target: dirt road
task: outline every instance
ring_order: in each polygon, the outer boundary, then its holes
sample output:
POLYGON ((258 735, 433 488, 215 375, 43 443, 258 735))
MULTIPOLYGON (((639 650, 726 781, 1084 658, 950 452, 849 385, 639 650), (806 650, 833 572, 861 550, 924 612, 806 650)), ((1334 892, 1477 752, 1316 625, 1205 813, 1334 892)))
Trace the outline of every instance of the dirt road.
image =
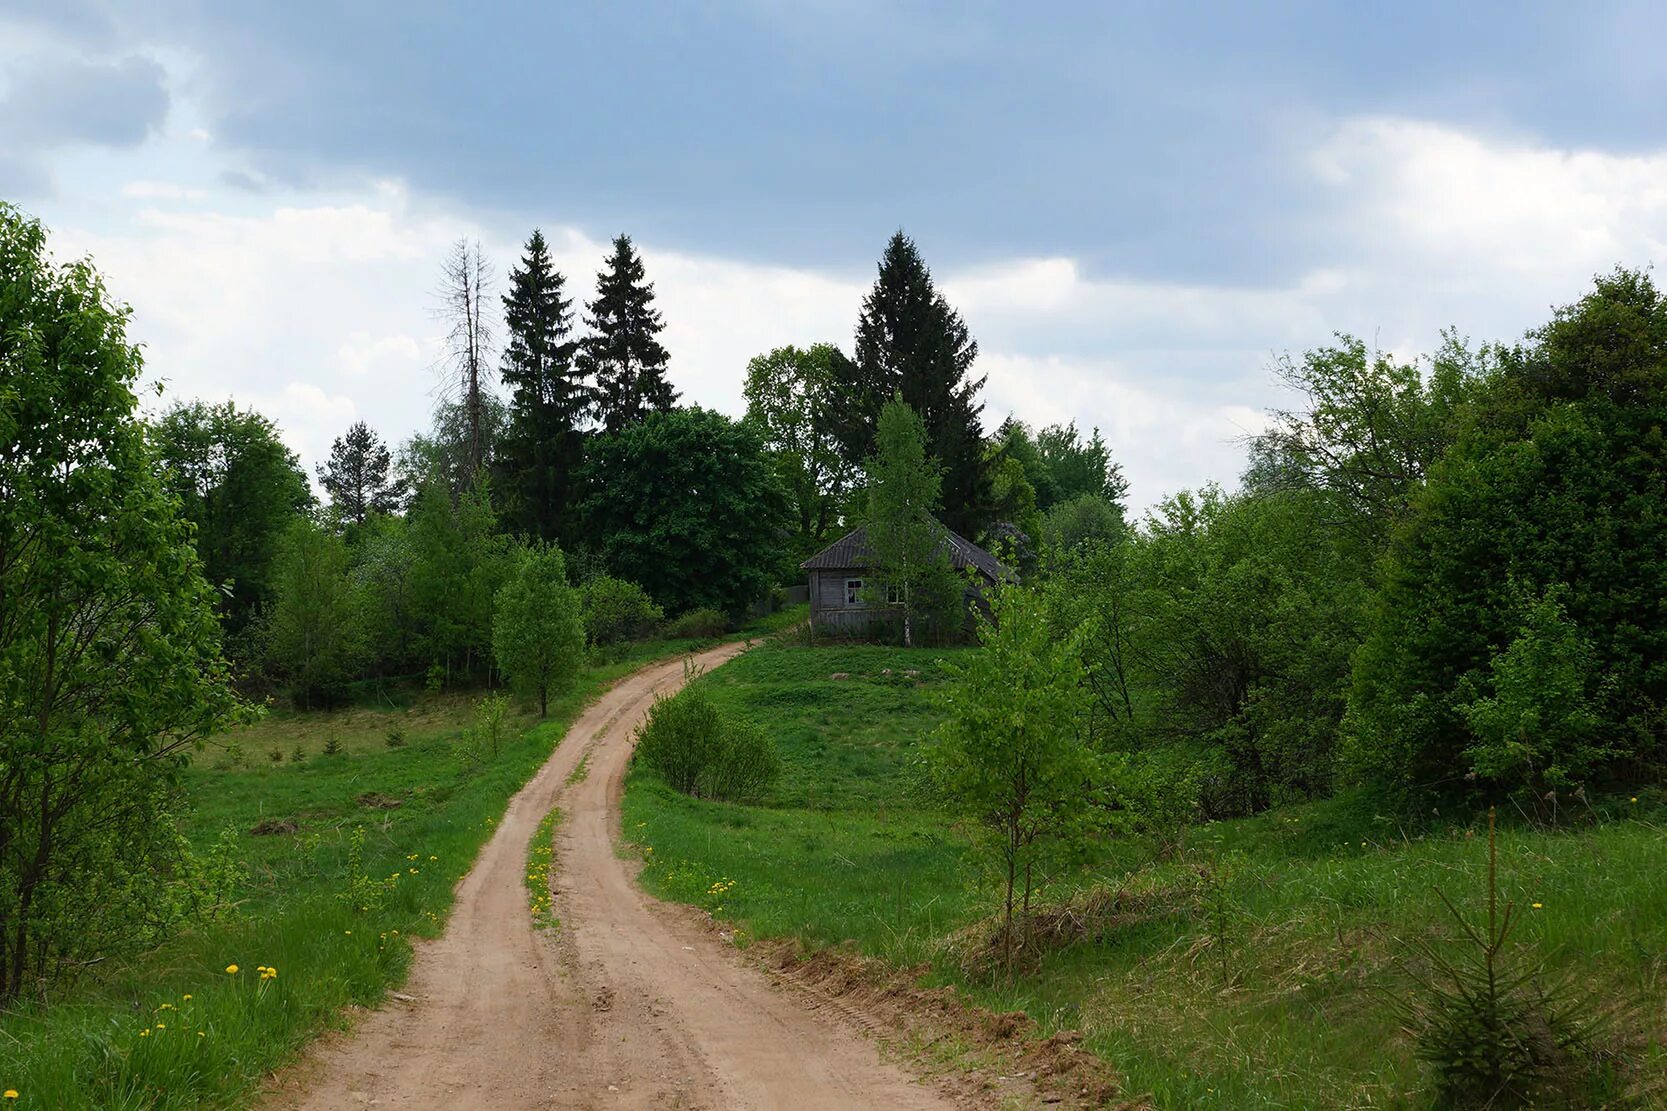
MULTIPOLYGON (((491 840, 458 888, 456 905, 442 938, 418 946, 412 975, 399 999, 368 1017, 347 1037, 327 1041, 278 1081, 265 1105, 280 1108, 710 1108, 939 1108, 950 1102, 879 1059, 875 1046, 853 1029, 812 1012, 700 926, 690 910, 659 903, 634 885, 635 864, 615 855, 619 799, 633 733, 657 694, 681 685, 684 665, 678 660, 642 669, 615 686, 582 716, 535 778, 515 796, 491 840), (533 929, 522 884, 531 837, 552 804, 564 810, 553 873, 559 929, 543 932, 533 929), (566 782, 586 754, 589 773, 575 785, 566 782)), ((740 651, 731 644, 706 652, 697 661, 709 669, 740 651)))

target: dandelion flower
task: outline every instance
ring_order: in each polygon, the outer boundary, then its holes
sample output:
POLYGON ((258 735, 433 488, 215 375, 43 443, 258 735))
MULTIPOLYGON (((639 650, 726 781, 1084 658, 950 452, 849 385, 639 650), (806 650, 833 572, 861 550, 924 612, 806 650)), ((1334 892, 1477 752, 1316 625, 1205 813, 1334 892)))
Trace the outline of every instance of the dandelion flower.
POLYGON ((239 970, 239 966, 234 963, 228 965, 225 970, 227 974, 235 975, 239 970))
POLYGON ((193 995, 189 993, 182 995, 182 1001, 189 1001, 193 999, 193 995))
POLYGON ((3 1094, 3 1098, 7 1100, 16 1100, 20 1098, 18 1090, 12 1089, 6 1089, 3 1094))
POLYGON ((1630 802, 1634 804, 1638 803, 1638 797, 1634 796, 1630 798, 1630 802))
POLYGON ((1543 903, 1539 902, 1535 902, 1531 904, 1533 909, 1543 909, 1543 903))
POLYGON ((145 1028, 140 1031, 139 1036, 143 1038, 144 1037, 148 1037, 150 1033, 150 1028, 145 1028))
POLYGON ((197 1037, 201 1038, 206 1037, 205 1032, 201 1031, 197 1031, 197 1037))

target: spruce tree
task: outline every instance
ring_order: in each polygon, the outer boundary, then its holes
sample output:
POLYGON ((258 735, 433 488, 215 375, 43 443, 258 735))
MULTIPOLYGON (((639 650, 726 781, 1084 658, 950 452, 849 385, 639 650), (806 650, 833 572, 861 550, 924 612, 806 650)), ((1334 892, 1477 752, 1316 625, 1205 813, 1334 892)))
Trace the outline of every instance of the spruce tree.
POLYGON ((521 531, 548 541, 564 536, 575 491, 575 476, 583 458, 582 423, 591 398, 575 359, 579 343, 571 338, 571 299, 563 297, 565 278, 554 269, 544 236, 536 228, 527 242, 521 264, 509 274, 509 291, 503 298, 507 335, 500 375, 511 391, 506 429, 498 451, 499 489, 504 496, 508 521, 521 531))
POLYGON ((334 441, 329 460, 316 468, 320 482, 330 497, 332 507, 342 521, 362 525, 372 512, 392 513, 398 505, 397 491, 389 479, 391 453, 374 431, 362 420, 352 425, 345 434, 334 441))
POLYGON ((978 349, 961 317, 936 289, 913 241, 900 231, 893 236, 880 263, 877 281, 863 305, 856 333, 855 363, 845 368, 846 419, 841 436, 847 459, 856 465, 872 457, 880 408, 896 394, 922 418, 928 452, 943 470, 941 519, 954 531, 975 536, 990 514, 991 484, 985 460, 978 394, 986 379, 968 376, 978 349))
POLYGON ((591 333, 582 343, 581 367, 595 382, 597 416, 605 433, 616 433, 650 413, 670 411, 679 396, 666 379, 668 355, 656 338, 664 326, 661 314, 653 306, 653 285, 645 280, 644 266, 629 237, 621 234, 613 242, 614 250, 598 275, 597 297, 587 305, 586 323, 591 333))

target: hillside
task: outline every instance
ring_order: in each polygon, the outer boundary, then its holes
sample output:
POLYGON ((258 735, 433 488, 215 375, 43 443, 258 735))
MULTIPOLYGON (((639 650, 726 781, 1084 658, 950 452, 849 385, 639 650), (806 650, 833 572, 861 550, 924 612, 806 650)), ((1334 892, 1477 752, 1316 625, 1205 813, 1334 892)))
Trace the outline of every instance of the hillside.
MULTIPOLYGON (((714 701, 759 723, 778 740, 785 764, 779 785, 756 806, 699 801, 674 794, 644 773, 632 778, 624 807, 626 833, 648 856, 644 880, 658 894, 702 906, 739 929, 738 939, 798 938, 811 948, 844 944, 901 968, 930 962, 925 984, 953 984, 970 1000, 997 1011, 1024 1010, 1045 1034, 1070 1029, 1124 1075, 1126 1095, 1150 1094, 1161 1107, 1404 1106, 1428 1086, 1388 1000, 1411 991, 1409 939, 1425 939, 1457 952, 1457 931, 1434 889, 1474 912, 1485 898, 1485 826, 1475 819, 1441 820, 1410 833, 1347 797, 1191 828, 1182 850, 1168 853, 1142 837, 1113 840, 1046 894, 1060 913, 1041 916, 1057 932, 1048 954, 1008 983, 977 959, 994 932, 995 889, 982 883, 972 835, 924 806, 912 787, 911 756, 941 715, 932 702, 955 651, 771 646, 742 657, 707 679, 714 701)), ((1667 842, 1661 824, 1667 797, 1611 800, 1552 830, 1507 822, 1499 837, 1500 893, 1526 910, 1521 940, 1605 1002, 1639 1001, 1633 1020, 1612 1031, 1612 1045, 1630 1065, 1606 1087, 1648 1100, 1667 1098, 1660 1005, 1667 962, 1667 842)))

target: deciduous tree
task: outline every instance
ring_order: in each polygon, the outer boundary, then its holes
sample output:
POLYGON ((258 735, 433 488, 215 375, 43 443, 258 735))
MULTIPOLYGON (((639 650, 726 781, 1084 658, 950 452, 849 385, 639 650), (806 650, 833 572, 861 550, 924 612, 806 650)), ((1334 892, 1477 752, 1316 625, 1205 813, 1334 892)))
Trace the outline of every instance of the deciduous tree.
POLYGON ((786 346, 756 357, 748 363, 744 393, 748 404, 747 417, 763 429, 792 502, 798 533, 796 549, 801 558, 820 548, 839 519, 850 492, 853 469, 842 455, 836 433, 840 366, 847 361, 833 344, 817 344, 807 349, 786 346))
POLYGON ((114 304, 90 263, 54 264, 39 223, 0 203, 0 1004, 54 970, 61 959, 102 956, 83 949, 98 922, 124 921, 130 945, 159 940, 142 922, 171 926, 168 873, 176 868, 179 839, 170 835, 167 797, 185 750, 246 713, 230 689, 211 597, 186 521, 158 476, 158 462, 136 413, 140 354, 126 339, 127 309, 114 304))
POLYGON ((238 633, 271 597, 271 564, 278 540, 298 511, 312 505, 312 494, 297 458, 280 440, 277 427, 263 415, 228 402, 213 404, 195 401, 174 405, 157 423, 155 434, 168 490, 179 498, 185 517, 196 526, 195 542, 208 581, 222 588, 221 607, 229 633, 238 633))
POLYGON ((708 606, 736 615, 772 588, 787 524, 787 499, 759 428, 709 410, 693 408, 651 414, 617 435, 598 438, 586 463, 588 494, 584 512, 588 533, 599 546, 601 560, 611 573, 641 585, 666 612, 677 613, 708 606))
POLYGON ((559 547, 536 541, 519 553, 512 571, 496 595, 493 619, 493 648, 498 667, 516 691, 537 703, 541 717, 547 716, 549 696, 566 689, 576 675, 584 657, 585 635, 579 594, 567 581, 565 560, 559 547))
POLYGON ((901 615, 903 644, 913 646, 916 626, 924 619, 940 624, 958 618, 960 592, 950 567, 945 529, 935 518, 941 481, 935 464, 926 456, 921 420, 905 402, 895 397, 881 409, 875 455, 869 463, 864 523, 873 561, 873 582, 866 587, 871 604, 894 607, 901 615))

